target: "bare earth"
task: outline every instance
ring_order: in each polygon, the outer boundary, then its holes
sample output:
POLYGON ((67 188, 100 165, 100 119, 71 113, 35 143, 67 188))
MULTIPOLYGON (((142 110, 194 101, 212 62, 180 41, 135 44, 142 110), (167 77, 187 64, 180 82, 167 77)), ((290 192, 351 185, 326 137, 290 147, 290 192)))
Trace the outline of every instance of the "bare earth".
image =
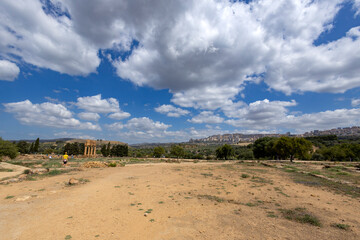
POLYGON ((0 185, 0 240, 19 239, 184 239, 360 239, 360 204, 359 199, 337 194, 328 190, 294 183, 287 174, 278 169, 237 164, 199 163, 160 163, 156 164, 137 164, 114 168, 88 169, 33 181, 26 181, 9 185, 0 185), (294 209, 303 208, 320 219, 321 227, 285 219, 278 209, 294 209), (71 177, 90 180, 84 184, 69 186, 65 184, 71 177), (350 225, 350 230, 343 230, 330 225, 339 223, 350 225), (246 173, 249 177, 245 178, 241 175, 246 173))

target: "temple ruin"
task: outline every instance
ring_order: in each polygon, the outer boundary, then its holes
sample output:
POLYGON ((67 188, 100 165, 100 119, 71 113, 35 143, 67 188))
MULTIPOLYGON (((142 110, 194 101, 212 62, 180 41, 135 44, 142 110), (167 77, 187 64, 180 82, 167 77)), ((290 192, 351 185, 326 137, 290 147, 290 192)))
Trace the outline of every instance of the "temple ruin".
POLYGON ((86 140, 84 152, 84 156, 92 157, 96 155, 96 141, 94 140, 86 140))

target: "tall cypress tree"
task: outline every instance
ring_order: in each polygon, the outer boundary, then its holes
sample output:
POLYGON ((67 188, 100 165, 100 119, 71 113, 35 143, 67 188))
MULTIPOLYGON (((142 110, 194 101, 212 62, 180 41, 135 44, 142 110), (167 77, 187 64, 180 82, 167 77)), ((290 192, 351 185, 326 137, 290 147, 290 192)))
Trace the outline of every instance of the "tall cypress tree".
POLYGON ((102 145, 101 150, 102 155, 105 157, 107 157, 108 156, 107 151, 107 146, 106 145, 102 145))
POLYGON ((111 152, 111 146, 109 141, 108 143, 106 151, 108 157, 109 156, 111 152))
POLYGON ((34 151, 34 142, 32 142, 29 150, 29 153, 33 153, 34 151))
POLYGON ((39 150, 39 138, 37 138, 35 142, 34 149, 33 149, 35 153, 36 151, 36 154, 39 150))

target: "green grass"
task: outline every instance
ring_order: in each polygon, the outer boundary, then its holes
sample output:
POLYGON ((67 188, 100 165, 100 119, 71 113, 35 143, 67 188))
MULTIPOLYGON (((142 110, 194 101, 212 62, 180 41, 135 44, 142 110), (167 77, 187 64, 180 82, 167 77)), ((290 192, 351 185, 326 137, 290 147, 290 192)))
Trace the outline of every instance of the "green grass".
POLYGON ((1 168, 0 167, 0 172, 13 172, 13 169, 1 168))
POLYGON ((209 200, 218 202, 220 203, 225 201, 224 199, 216 196, 210 195, 198 195, 198 198, 204 198, 209 200))
POLYGON ((252 203, 248 202, 250 203, 246 203, 245 205, 251 207, 257 206, 257 204, 252 203))
POLYGON ((70 169, 64 170, 55 169, 53 170, 52 170, 47 173, 40 175, 43 176, 56 176, 62 174, 67 173, 74 170, 70 169))
POLYGON ((107 165, 110 167, 116 167, 117 165, 117 163, 116 162, 112 162, 107 165))
POLYGON ((65 240, 68 240, 72 238, 72 236, 70 235, 66 235, 65 240))
POLYGON ((340 172, 342 171, 338 172, 337 171, 336 175, 345 176, 351 175, 350 174, 346 172, 340 172))
POLYGON ((49 161, 44 163, 41 165, 45 168, 60 168, 64 165, 60 162, 58 161, 49 161))
POLYGON ((248 178, 251 177, 247 174, 242 174, 241 177, 244 178, 248 178))
POLYGON ((78 179, 80 183, 86 183, 91 181, 88 179, 81 178, 79 179, 78 179))
POLYGON ((257 183, 261 183, 265 184, 266 183, 270 184, 274 183, 270 180, 260 177, 253 176, 251 180, 253 182, 257 183))
POLYGON ((153 210, 154 209, 149 209, 146 211, 144 212, 150 214, 153 210))
POLYGON ((210 177, 214 175, 211 173, 201 173, 201 175, 203 175, 205 177, 210 177))
POLYGON ((271 211, 270 211, 268 212, 267 213, 267 217, 272 218, 276 218, 279 216, 275 215, 275 213, 271 211))
POLYGON ((11 195, 10 195, 9 195, 4 198, 6 199, 10 199, 15 197, 11 195))
POLYGON ((151 219, 148 221, 153 222, 155 221, 155 219, 151 219))
POLYGON ((160 204, 164 204, 164 202, 162 201, 157 202, 160 204))
POLYGON ((333 224, 330 226, 343 230, 349 230, 350 229, 350 225, 345 224, 341 224, 337 223, 339 224, 333 224))
POLYGON ((274 187, 274 190, 278 193, 283 195, 287 197, 291 197, 283 192, 282 191, 279 187, 274 187))
POLYGON ((290 173, 291 174, 290 176, 294 182, 308 186, 315 187, 323 188, 324 187, 329 189, 339 194, 343 194, 356 198, 360 198, 360 188, 356 186, 338 182, 322 178, 320 178, 306 174, 300 173, 290 173))
POLYGON ((308 212, 307 212, 305 208, 297 208, 293 209, 280 209, 281 214, 282 212, 283 217, 289 220, 292 220, 300 223, 304 223, 320 227, 321 225, 320 220, 315 216, 308 212))
POLYGON ((286 165, 284 166, 283 167, 285 172, 298 172, 299 170, 299 169, 293 166, 286 165))

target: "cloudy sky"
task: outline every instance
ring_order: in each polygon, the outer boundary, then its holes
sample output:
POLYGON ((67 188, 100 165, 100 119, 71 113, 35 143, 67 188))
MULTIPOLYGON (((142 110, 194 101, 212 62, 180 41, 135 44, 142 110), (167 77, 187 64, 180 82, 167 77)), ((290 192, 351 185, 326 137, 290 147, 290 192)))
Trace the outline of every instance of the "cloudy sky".
POLYGON ((360 0, 258 0, 248 1, 212 0, 151 1, 135 0, 1 0, 0 6, 0 135, 5 139, 21 139, 74 137, 117 140, 131 143, 154 142, 176 142, 226 133, 266 133, 279 132, 301 133, 308 131, 360 125, 360 0))

